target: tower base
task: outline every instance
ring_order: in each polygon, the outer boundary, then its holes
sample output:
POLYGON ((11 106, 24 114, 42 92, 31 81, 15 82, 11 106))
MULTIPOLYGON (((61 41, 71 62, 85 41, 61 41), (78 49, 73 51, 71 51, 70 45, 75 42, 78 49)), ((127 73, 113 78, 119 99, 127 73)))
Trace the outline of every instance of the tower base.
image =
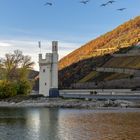
POLYGON ((56 88, 51 88, 49 91, 49 96, 50 98, 54 98, 59 97, 59 90, 56 88))

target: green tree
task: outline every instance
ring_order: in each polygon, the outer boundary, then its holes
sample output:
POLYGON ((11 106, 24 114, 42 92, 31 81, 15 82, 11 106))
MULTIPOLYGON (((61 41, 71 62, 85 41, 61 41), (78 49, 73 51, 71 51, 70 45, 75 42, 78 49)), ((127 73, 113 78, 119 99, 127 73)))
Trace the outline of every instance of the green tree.
POLYGON ((31 91, 32 87, 32 81, 30 81, 28 80, 29 70, 31 70, 33 67, 34 63, 31 59, 31 57, 27 55, 23 55, 21 51, 17 50, 15 50, 14 53, 5 54, 5 56, 4 58, 0 60, 0 81, 1 79, 0 88, 0 97, 7 97, 15 95, 15 93, 18 94, 27 94, 31 91), (10 93, 13 92, 14 92, 14 94, 10 93))
POLYGON ((28 72, 29 70, 33 68, 34 63, 35 62, 31 61, 31 57, 29 56, 24 56, 21 51, 17 50, 15 50, 13 54, 5 54, 5 58, 1 59, 0 64, 1 70, 3 70, 3 72, 2 72, 4 76, 0 76, 4 78, 3 79, 12 81, 13 80, 20 80, 24 78, 27 78, 28 72))

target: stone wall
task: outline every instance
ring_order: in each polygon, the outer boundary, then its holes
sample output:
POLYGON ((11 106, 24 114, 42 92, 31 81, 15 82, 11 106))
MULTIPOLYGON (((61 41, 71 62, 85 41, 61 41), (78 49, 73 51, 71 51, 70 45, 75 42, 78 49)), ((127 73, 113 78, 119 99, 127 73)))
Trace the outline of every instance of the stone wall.
POLYGON ((97 88, 103 88, 110 89, 114 88, 115 89, 120 88, 124 89, 122 88, 131 88, 140 87, 140 77, 136 77, 138 78, 128 79, 130 78, 125 79, 115 80, 107 81, 103 81, 99 83, 98 84, 94 82, 80 83, 72 84, 71 86, 72 88, 81 89, 86 89, 90 88, 88 89, 97 88))
POLYGON ((100 67, 95 69, 97 70, 95 71, 102 72, 110 72, 121 73, 128 74, 133 75, 131 74, 138 76, 140 75, 140 70, 132 69, 118 68, 110 68, 100 67))

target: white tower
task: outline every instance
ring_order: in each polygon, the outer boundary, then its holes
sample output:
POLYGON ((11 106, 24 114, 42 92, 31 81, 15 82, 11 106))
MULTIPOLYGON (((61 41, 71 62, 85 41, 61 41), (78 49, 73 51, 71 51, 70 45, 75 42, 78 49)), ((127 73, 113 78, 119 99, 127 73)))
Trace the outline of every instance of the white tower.
POLYGON ((40 69, 39 74, 39 94, 43 94, 45 96, 55 97, 59 96, 58 87, 58 43, 57 41, 53 41, 52 44, 52 53, 46 53, 45 59, 42 58, 42 54, 39 54, 39 65, 40 69))
POLYGON ((52 76, 52 83, 51 88, 57 88, 58 90, 58 42, 57 41, 53 41, 52 44, 52 74, 51 72, 52 76))

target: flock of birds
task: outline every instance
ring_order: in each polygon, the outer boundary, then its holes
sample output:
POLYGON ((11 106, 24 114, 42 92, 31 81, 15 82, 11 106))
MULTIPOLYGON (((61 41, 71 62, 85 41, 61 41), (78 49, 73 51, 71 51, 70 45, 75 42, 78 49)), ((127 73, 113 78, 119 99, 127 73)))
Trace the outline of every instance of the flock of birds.
MULTIPOLYGON (((104 7, 110 4, 112 4, 116 2, 117 1, 111 0, 109 0, 109 1, 100 5, 102 7, 104 7)), ((90 0, 83 0, 79 1, 79 3, 84 4, 85 4, 85 5, 89 3, 90 0)), ((52 6, 54 4, 51 2, 47 2, 43 5, 46 6, 52 6)), ((126 8, 125 8, 120 8, 116 10, 121 11, 126 10, 126 8)))
MULTIPOLYGON (((107 6, 108 4, 112 4, 116 2, 117 1, 111 0, 106 3, 101 4, 101 6, 107 6)), ((127 8, 120 8, 116 10, 122 11, 126 9, 127 8)), ((87 1, 88 1, 89 0, 87 0, 87 1)))

